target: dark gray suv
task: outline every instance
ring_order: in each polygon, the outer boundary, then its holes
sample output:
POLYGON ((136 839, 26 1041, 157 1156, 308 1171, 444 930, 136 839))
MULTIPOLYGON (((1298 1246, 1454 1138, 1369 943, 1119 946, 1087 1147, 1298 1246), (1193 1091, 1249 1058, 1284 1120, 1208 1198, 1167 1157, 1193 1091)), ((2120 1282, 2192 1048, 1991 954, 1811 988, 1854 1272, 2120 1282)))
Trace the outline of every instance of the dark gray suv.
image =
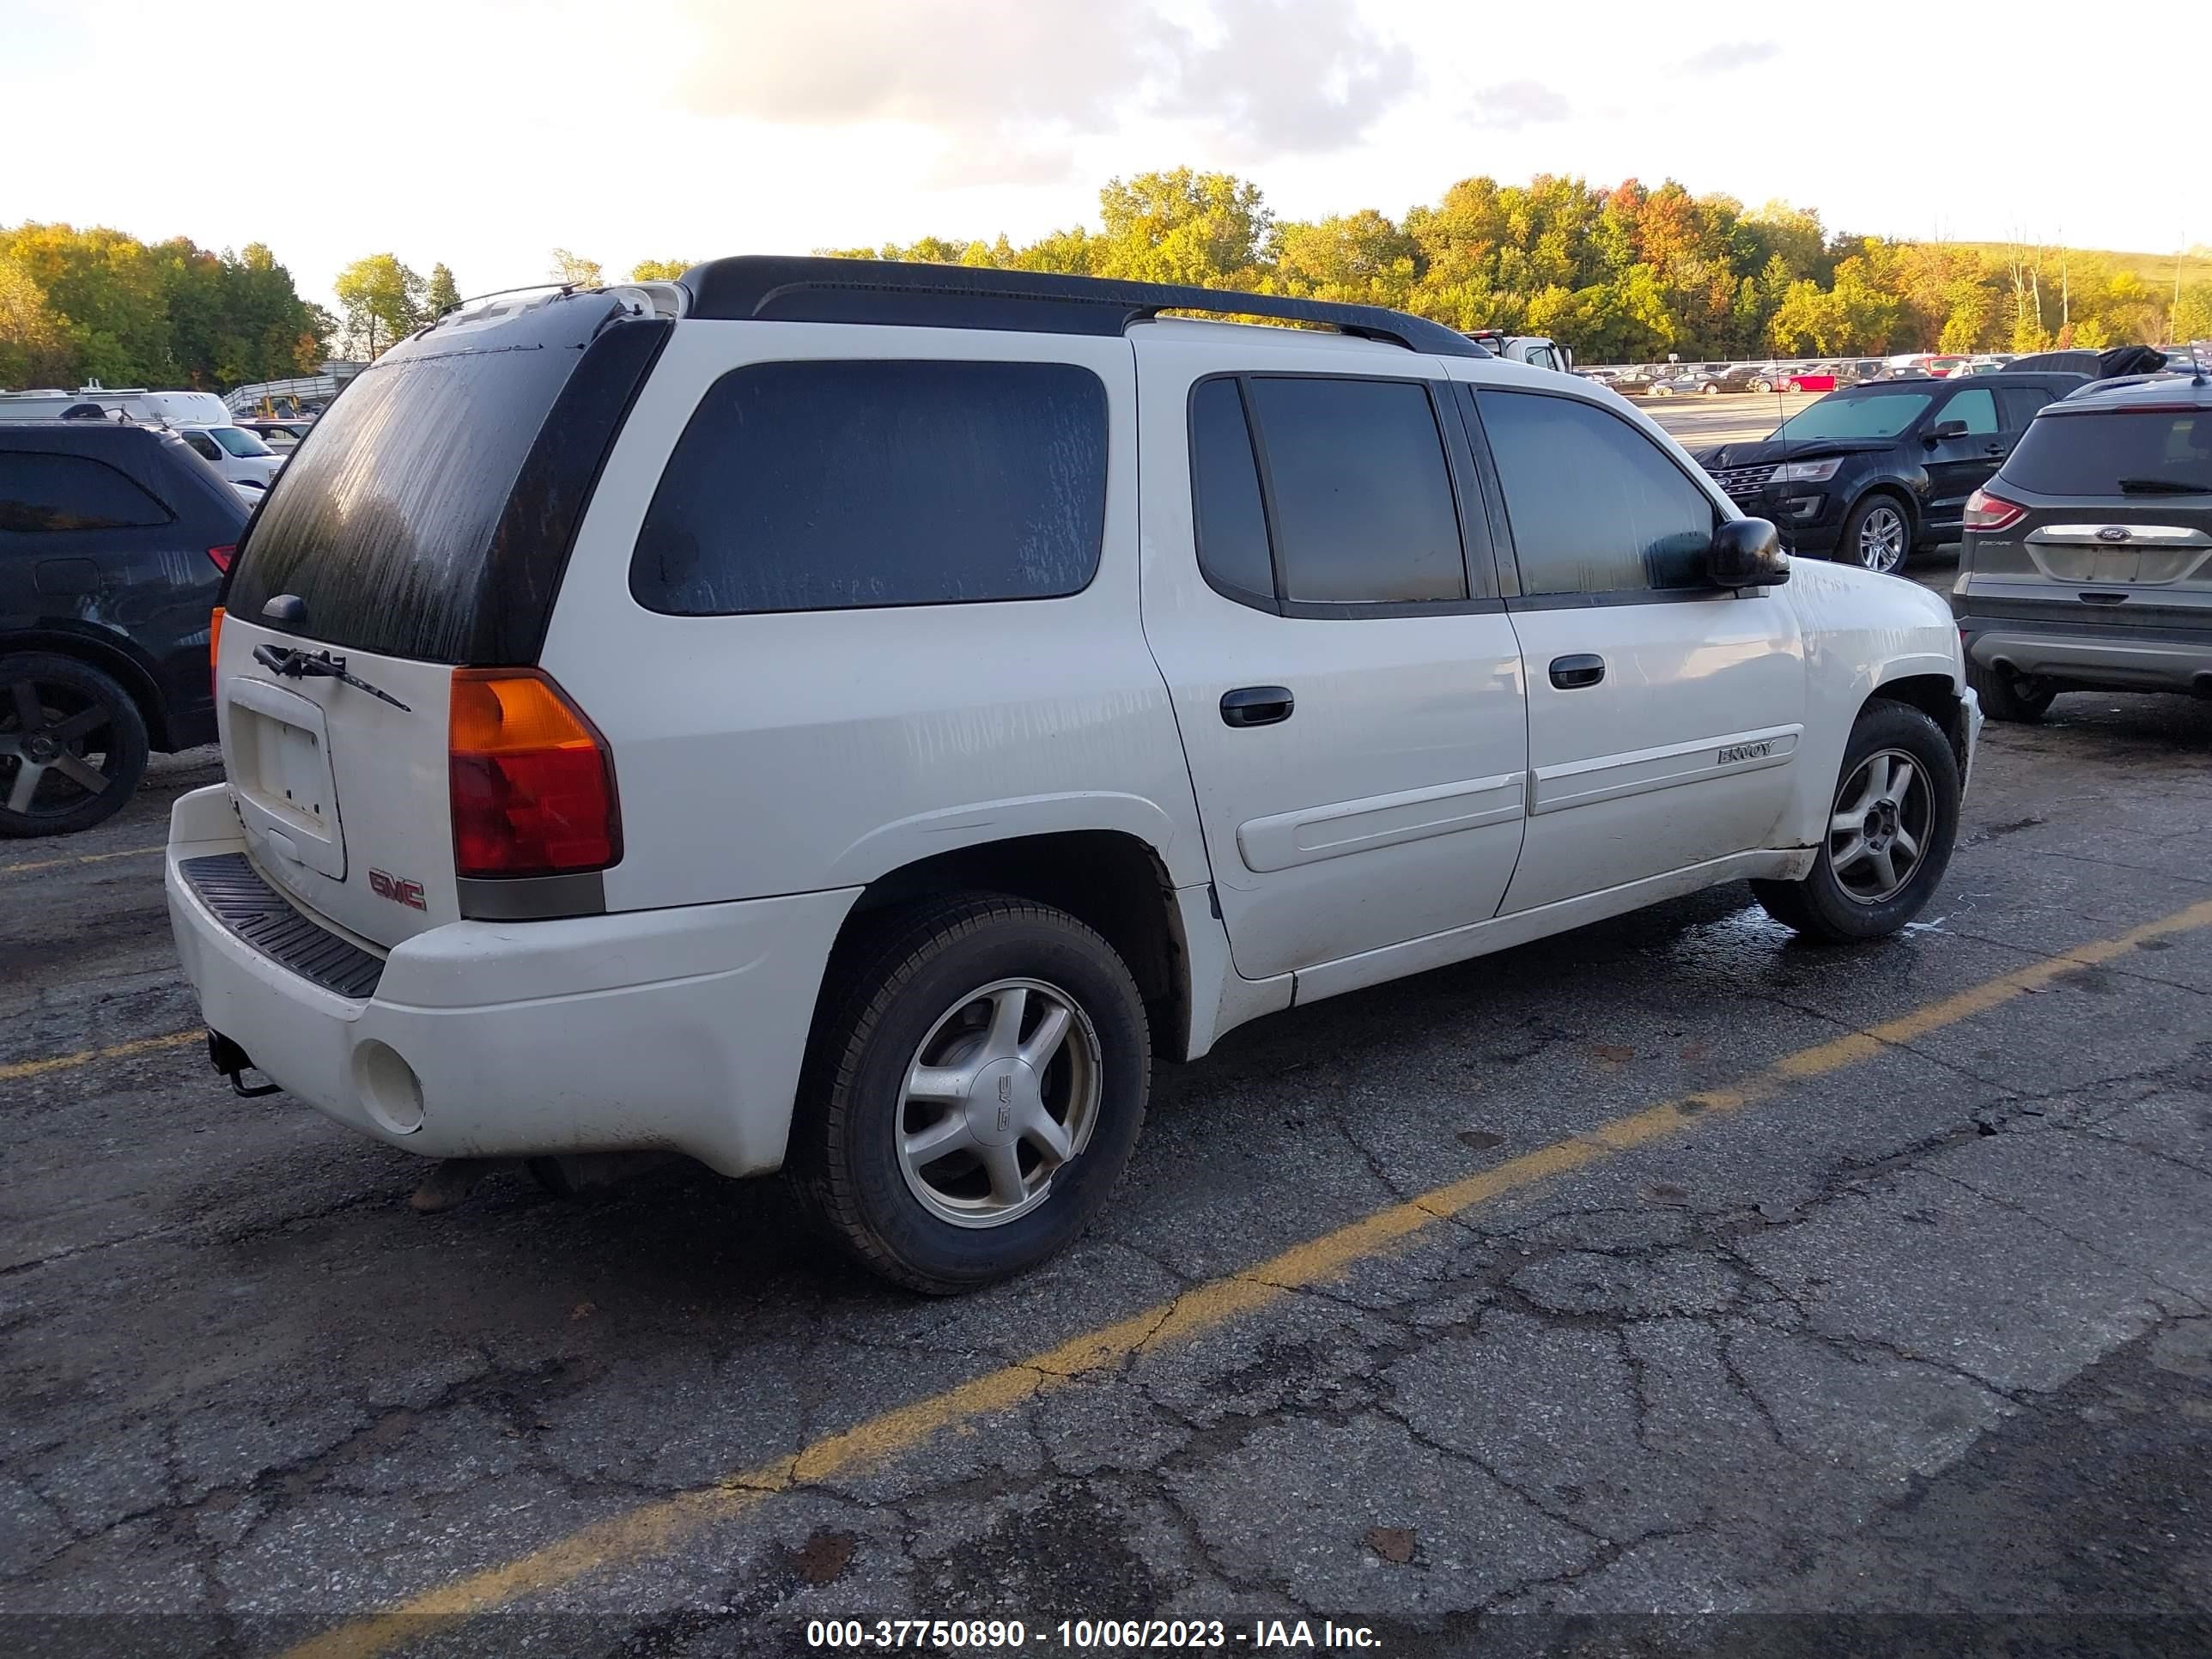
POLYGON ((2061 690, 2172 690, 2212 696, 2212 378, 2201 369, 2091 385, 2039 411, 1999 472, 1967 502, 1960 569, 1953 593, 1971 681, 1992 719, 2037 720, 2061 690))

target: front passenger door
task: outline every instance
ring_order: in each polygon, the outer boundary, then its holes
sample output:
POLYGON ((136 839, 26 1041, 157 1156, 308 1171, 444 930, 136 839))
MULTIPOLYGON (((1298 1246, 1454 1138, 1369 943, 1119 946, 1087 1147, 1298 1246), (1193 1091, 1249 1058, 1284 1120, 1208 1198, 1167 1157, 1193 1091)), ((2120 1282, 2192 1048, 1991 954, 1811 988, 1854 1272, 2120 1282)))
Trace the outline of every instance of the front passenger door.
POLYGON ((1927 502, 1927 529, 1940 541, 1957 541, 1961 532, 1964 504, 1967 497, 1995 474, 2010 447, 2002 434, 1994 390, 1986 386, 1968 386, 1955 391, 1935 410, 1924 432, 1923 464, 1931 481, 1927 502), (1947 423, 1963 425, 1964 432, 1940 437, 1934 435, 1947 423))
POLYGON ((1771 845, 1787 804, 1803 729, 1806 675, 1796 612, 1778 590, 1727 592, 1706 585, 1704 560, 1721 512, 1711 495, 1641 425, 1601 404, 1566 394, 1483 388, 1471 398, 1501 492, 1521 592, 1507 599, 1527 678, 1531 822, 1500 914, 1516 913, 1771 845))

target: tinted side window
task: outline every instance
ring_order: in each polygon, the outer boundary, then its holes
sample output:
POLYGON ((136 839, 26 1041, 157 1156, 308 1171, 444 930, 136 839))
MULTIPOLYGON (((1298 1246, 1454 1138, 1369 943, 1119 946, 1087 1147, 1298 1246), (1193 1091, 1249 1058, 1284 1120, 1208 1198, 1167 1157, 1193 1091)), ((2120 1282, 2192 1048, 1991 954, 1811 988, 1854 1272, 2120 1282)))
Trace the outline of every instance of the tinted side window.
POLYGON ((117 469, 87 457, 32 452, 0 453, 0 531, 34 533, 156 526, 169 522, 171 516, 159 502, 117 469))
POLYGON ((2036 411, 2052 399, 2052 393, 2043 388, 2033 386, 2001 388, 1999 397, 2005 430, 2015 432, 2021 431, 2026 428, 2036 411))
POLYGON ((1264 506, 1242 396, 1237 380, 1222 379, 1201 382, 1193 391, 1190 410, 1194 521, 1200 567, 1214 586, 1243 594, 1273 599, 1275 586, 1264 506))
POLYGON ((1960 421, 1965 422, 1967 435, 1995 434, 1999 429, 1994 397, 1989 388, 1975 388, 1954 394, 1935 416, 1937 422, 1960 421))
POLYGON ((1267 377, 1247 380, 1267 466, 1282 599, 1292 602, 1393 604, 1466 599, 1467 575, 1449 466, 1428 389, 1415 382, 1267 377))
POLYGON ((1703 586, 1704 560, 1716 525, 1716 507, 1660 447, 1629 422, 1597 406, 1565 398, 1483 390, 1477 403, 1503 488, 1524 592, 1530 594, 1609 592, 1703 586))
POLYGON ((814 361, 754 364, 726 374, 707 392, 670 459, 639 534, 629 575, 633 594, 647 608, 669 614, 706 615, 1032 599, 1073 594, 1090 583, 1101 556, 1106 489, 1107 402, 1103 384, 1088 369, 1065 364, 968 362, 814 361))

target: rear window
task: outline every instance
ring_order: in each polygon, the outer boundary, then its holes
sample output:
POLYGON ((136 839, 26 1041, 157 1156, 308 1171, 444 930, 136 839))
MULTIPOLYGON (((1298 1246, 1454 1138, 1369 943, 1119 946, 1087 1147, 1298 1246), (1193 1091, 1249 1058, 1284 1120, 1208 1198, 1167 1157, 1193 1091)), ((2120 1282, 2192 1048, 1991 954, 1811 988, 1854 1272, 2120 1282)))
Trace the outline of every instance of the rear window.
POLYGON ((148 493, 116 469, 88 457, 33 452, 0 453, 0 532, 44 533, 157 526, 170 522, 170 514, 148 493))
POLYGON ((758 363, 731 371, 708 389, 671 456, 636 541, 629 580, 637 602, 659 613, 699 616, 1031 599, 1071 595, 1090 584, 1101 556, 1106 491, 1108 399, 1097 375, 1077 365, 1042 362, 827 360, 758 363))
POLYGON ((259 622, 267 599, 288 592, 305 601, 304 636, 368 652, 444 663, 522 664, 535 660, 574 529, 631 396, 666 335, 666 324, 625 320, 619 302, 587 295, 474 325, 439 329, 404 343, 353 379, 293 453, 251 527, 225 601, 231 614, 259 622))
POLYGON ((2000 480, 2033 493, 2057 495, 2117 496, 2127 493, 2170 493, 2191 489, 2212 495, 2212 409, 2048 414, 2035 418, 2001 471, 2000 480), (2124 491, 2121 481, 2148 488, 2124 491))

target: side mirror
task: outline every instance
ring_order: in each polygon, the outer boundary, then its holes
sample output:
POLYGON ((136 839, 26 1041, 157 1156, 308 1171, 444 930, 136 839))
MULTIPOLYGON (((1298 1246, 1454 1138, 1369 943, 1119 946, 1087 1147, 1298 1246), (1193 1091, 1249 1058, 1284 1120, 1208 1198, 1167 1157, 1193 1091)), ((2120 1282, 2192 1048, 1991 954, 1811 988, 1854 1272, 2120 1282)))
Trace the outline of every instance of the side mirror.
POLYGON ((1946 420, 1936 423, 1925 434, 1923 441, 1931 445, 1965 436, 1968 428, 1965 420, 1946 420))
POLYGON ((1716 528, 1706 557, 1706 574, 1713 586, 1735 590, 1787 583, 1790 571, 1790 556, 1782 550, 1775 525, 1760 518, 1726 520, 1716 528))

